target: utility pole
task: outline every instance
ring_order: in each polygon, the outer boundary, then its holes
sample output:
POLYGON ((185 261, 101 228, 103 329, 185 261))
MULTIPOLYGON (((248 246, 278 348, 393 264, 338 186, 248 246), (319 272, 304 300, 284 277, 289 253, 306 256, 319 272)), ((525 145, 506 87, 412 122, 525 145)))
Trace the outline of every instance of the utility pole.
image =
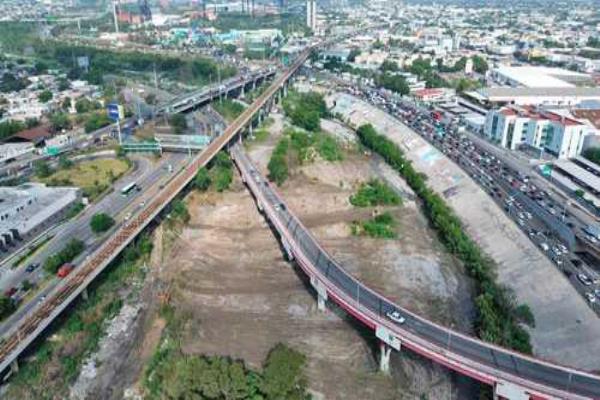
POLYGON ((115 33, 118 34, 119 34, 118 18, 117 11, 117 0, 113 0, 113 12, 115 29, 115 33))

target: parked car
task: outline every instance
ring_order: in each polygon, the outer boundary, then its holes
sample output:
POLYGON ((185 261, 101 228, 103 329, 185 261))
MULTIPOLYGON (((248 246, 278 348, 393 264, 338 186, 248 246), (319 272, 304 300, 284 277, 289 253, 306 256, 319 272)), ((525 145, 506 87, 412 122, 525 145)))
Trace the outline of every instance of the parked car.
POLYGON ((39 267, 40 264, 38 263, 33 263, 29 265, 28 265, 25 270, 27 273, 31 273, 32 272, 39 267))

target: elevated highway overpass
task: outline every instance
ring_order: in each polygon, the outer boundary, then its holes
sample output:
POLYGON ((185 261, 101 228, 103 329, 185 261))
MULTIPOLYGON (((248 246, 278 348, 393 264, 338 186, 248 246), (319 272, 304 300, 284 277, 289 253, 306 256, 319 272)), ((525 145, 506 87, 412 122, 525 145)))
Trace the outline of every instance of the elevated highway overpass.
POLYGON ((425 357, 464 375, 493 386, 498 396, 509 399, 583 399, 600 398, 600 376, 551 363, 490 344, 441 326, 398 306, 355 279, 322 248, 299 219, 295 217, 277 192, 257 170, 239 146, 233 146, 231 154, 242 175, 244 181, 255 198, 259 208, 280 236, 281 243, 289 258, 293 258, 307 275, 317 294, 320 309, 329 298, 375 332, 382 344, 382 365, 385 369, 391 348, 406 347, 425 357), (395 322, 391 315, 396 310, 406 320, 402 323, 395 322))
MULTIPOLYGON (((401 308, 353 278, 323 250, 311 234, 291 212, 276 192, 256 170, 238 147, 233 146, 232 155, 258 205, 280 236, 282 244, 290 258, 295 258, 308 276, 317 293, 320 308, 324 308, 326 300, 332 300, 375 332, 381 343, 383 368, 387 366, 391 349, 399 350, 403 346, 455 371, 493 386, 497 396, 511 400, 530 399, 587 399, 600 398, 600 376, 538 359, 490 344, 451 330, 401 308), (390 317, 392 311, 398 311, 407 320, 400 325, 390 317)), ((273 104, 274 97, 284 89, 288 81, 310 55, 310 48, 299 55, 292 65, 277 76, 269 87, 217 138, 200 153, 194 156, 188 166, 182 170, 142 209, 111 236, 81 265, 68 277, 49 293, 45 301, 31 311, 3 337, 0 343, 0 373, 15 365, 17 358, 69 304, 73 302, 87 287, 148 224, 192 181, 198 169, 206 165, 221 150, 240 140, 244 132, 259 115, 273 104)))

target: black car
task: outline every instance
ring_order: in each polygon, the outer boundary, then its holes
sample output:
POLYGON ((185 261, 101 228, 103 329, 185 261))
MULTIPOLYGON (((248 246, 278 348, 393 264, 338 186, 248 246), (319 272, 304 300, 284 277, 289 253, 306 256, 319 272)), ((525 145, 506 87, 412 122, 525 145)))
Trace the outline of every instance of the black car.
POLYGON ((31 273, 32 272, 39 267, 39 263, 33 263, 29 265, 28 265, 25 270, 27 273, 31 273))

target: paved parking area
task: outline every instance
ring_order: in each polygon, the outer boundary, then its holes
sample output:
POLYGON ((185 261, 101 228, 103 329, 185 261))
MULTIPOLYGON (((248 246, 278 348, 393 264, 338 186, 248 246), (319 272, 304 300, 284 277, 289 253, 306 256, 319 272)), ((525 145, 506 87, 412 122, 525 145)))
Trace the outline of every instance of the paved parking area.
POLYGON ((468 232, 497 263, 499 280, 514 290, 520 302, 528 303, 536 318, 536 327, 530 330, 535 355, 564 364, 591 370, 600 370, 600 320, 577 293, 568 281, 478 185, 459 167, 430 145, 416 133, 388 114, 354 97, 342 93, 333 95, 336 102, 334 112, 343 114, 350 123, 356 126, 369 122, 380 132, 398 144, 413 162, 416 169, 427 174, 429 185, 438 193, 451 193, 446 200, 463 222, 468 232))

